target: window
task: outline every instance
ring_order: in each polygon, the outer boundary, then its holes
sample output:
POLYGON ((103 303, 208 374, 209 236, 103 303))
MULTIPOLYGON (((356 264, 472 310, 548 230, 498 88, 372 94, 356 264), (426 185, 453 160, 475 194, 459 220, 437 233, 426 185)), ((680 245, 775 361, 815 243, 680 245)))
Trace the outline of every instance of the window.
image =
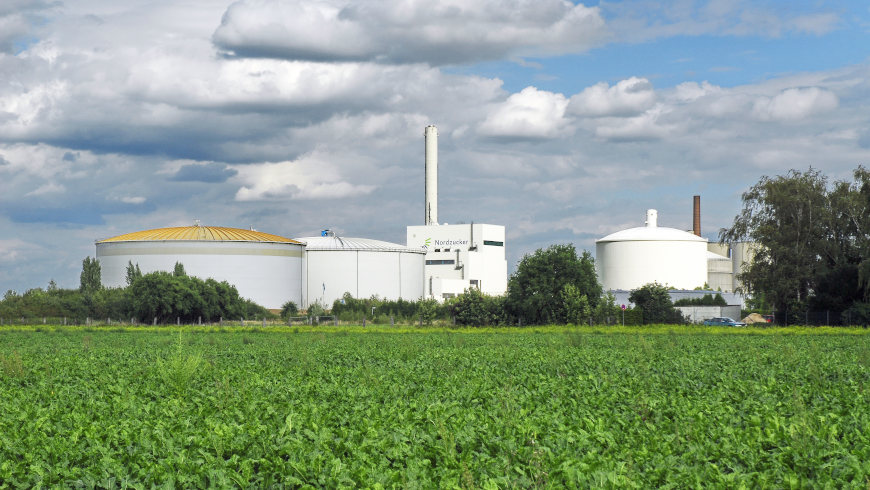
POLYGON ((449 259, 451 260, 426 260, 426 265, 451 265, 455 264, 455 260, 449 259))
POLYGON ((504 246, 504 242, 502 241, 496 241, 488 240, 484 240, 484 245, 499 246, 504 246))
POLYGON ((477 288, 479 291, 480 287, 480 283, 479 280, 472 279, 471 281, 470 279, 470 286, 477 288))

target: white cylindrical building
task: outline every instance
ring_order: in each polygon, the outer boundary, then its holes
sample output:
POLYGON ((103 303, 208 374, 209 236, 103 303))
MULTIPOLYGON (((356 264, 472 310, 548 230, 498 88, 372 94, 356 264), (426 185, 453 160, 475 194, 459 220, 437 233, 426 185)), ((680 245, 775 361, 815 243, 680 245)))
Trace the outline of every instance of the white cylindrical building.
POLYGON ((438 134, 437 129, 434 125, 430 125, 425 128, 424 134, 425 146, 425 225, 433 225, 438 224, 438 198, 437 194, 438 190, 438 134))
POLYGON ((389 242, 360 238, 348 238, 329 235, 325 236, 300 238, 306 245, 307 282, 306 287, 307 306, 316 302, 328 308, 346 292, 357 298, 368 298, 374 296, 389 300, 402 299, 413 301, 423 297, 424 290, 425 249, 408 247, 389 242))
POLYGON ((688 232, 677 229, 657 226, 657 211, 652 209, 647 212, 646 226, 623 230, 609 235, 596 241, 596 267, 604 290, 632 290, 652 282, 679 289, 692 289, 703 286, 707 281, 707 240, 688 232))
POLYGON ((138 265, 143 274, 160 270, 171 272, 177 262, 183 264, 187 275, 225 281, 237 288, 241 297, 250 299, 265 308, 278 309, 287 301, 292 301, 299 305, 303 303, 303 279, 305 256, 304 243, 291 239, 251 230, 196 225, 186 227, 164 228, 130 233, 96 242, 96 256, 101 265, 102 284, 107 287, 126 287, 126 270, 129 263, 138 265))

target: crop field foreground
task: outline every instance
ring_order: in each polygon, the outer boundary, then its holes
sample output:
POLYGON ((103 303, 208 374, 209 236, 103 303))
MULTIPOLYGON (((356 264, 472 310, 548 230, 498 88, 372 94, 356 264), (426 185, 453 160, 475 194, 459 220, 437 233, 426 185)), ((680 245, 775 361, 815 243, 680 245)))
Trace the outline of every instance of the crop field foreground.
POLYGON ((542 328, 534 330, 468 331, 405 329, 403 333, 372 329, 175 330, 163 329, 33 329, 0 330, 0 488, 48 486, 75 487, 237 487, 503 488, 676 487, 779 488, 870 487, 870 337, 861 330, 813 329, 783 331, 674 329, 542 328))

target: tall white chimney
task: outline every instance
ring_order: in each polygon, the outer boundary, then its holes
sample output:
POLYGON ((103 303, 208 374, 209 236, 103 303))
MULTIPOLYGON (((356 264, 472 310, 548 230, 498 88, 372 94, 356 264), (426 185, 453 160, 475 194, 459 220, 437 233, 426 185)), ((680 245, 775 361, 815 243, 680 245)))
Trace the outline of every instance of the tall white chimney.
POLYGON ((425 141, 425 225, 434 225, 438 224, 437 204, 438 168, 437 140, 438 136, 437 128, 433 125, 429 125, 424 130, 425 141))

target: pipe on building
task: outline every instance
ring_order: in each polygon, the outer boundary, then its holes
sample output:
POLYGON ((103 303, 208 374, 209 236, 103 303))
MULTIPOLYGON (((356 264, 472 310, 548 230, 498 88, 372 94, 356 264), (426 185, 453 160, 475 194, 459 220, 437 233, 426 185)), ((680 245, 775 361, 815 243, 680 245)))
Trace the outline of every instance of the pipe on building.
POLYGON ((700 202, 700 195, 695 195, 693 198, 693 233, 697 236, 701 237, 701 225, 700 202))

